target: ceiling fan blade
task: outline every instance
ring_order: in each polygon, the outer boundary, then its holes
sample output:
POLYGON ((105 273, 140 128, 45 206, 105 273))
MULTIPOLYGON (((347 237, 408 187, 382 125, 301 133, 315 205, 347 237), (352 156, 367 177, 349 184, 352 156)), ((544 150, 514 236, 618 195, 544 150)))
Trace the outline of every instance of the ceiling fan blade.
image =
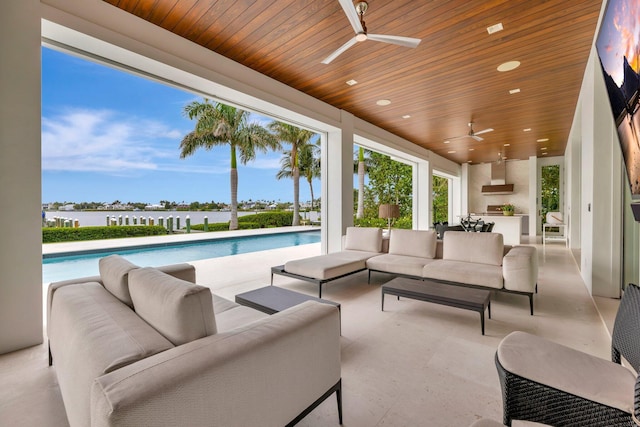
POLYGON ((485 140, 481 137, 477 136, 477 134, 473 134, 475 135, 470 135, 474 140, 478 141, 482 141, 485 140))
POLYGON ((330 63, 349 48, 355 44, 357 43, 357 41, 355 37, 351 39, 339 48, 321 62, 324 64, 328 64, 330 63))
POLYGON ((356 34, 363 33, 364 30, 360 21, 360 18, 352 1, 353 0, 338 0, 343 9, 348 19, 356 34))
POLYGON ((470 135, 460 135, 462 136, 457 136, 449 138, 446 138, 445 141, 449 141, 465 138, 469 136, 470 135))
POLYGON ((477 135, 490 132, 494 131, 494 129, 492 128, 488 128, 481 131, 473 133, 476 135, 477 135))
POLYGON ((416 48, 421 41, 421 39, 399 36, 386 35, 374 34, 368 34, 367 37, 370 40, 376 41, 398 45, 411 48, 416 48))

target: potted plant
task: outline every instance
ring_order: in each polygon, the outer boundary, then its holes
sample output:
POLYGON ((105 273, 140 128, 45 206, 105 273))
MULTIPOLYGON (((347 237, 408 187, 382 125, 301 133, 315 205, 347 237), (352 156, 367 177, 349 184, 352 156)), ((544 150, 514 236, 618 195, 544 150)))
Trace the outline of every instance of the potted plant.
POLYGON ((514 215, 515 207, 513 204, 509 203, 505 204, 503 204, 501 208, 502 211, 504 216, 512 216, 514 215))

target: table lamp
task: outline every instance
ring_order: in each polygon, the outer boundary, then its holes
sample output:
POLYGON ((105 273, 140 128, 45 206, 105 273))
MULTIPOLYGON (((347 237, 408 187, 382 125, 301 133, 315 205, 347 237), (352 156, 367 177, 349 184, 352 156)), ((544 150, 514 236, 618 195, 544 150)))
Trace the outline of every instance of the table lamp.
POLYGON ((379 218, 384 218, 388 220, 388 229, 390 233, 391 219, 399 218, 400 214, 399 205, 395 204, 381 204, 379 207, 379 218))

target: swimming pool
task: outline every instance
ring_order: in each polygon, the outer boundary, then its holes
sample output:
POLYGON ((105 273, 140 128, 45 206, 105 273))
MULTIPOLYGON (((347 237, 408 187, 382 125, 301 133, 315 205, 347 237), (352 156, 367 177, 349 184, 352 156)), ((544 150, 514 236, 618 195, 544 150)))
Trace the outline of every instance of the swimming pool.
POLYGON ((118 254, 124 256, 132 263, 143 266, 157 266, 253 252, 320 242, 320 230, 308 231, 214 239, 187 243, 176 243, 130 248, 120 248, 110 249, 98 252, 94 251, 69 255, 61 254, 43 255, 43 283, 53 282, 76 277, 99 275, 98 260, 103 257, 112 254, 118 254))

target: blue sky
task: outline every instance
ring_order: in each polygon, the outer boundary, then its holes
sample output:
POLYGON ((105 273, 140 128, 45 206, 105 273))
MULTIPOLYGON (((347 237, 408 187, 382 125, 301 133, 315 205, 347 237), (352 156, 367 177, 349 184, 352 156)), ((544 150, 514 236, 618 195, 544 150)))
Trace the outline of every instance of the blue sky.
MULTIPOLYGON (((194 94, 173 88, 118 70, 43 47, 42 52, 42 202, 111 202, 115 201, 157 203, 161 200, 189 203, 195 201, 230 202, 229 165, 229 149, 226 145, 210 151, 200 150, 187 159, 179 159, 179 145, 182 137, 192 130, 195 123, 182 115, 183 107, 191 101, 203 99, 194 94)), ((276 180, 275 176, 280 167, 281 153, 270 152, 265 154, 260 153, 255 161, 238 167, 239 184, 238 199, 293 201, 293 184, 291 179, 276 180)), ((310 191, 306 180, 300 179, 300 201, 310 201, 310 191)), ((314 197, 320 195, 320 182, 314 179, 314 197)), ((250 120, 267 123, 270 119, 256 115, 250 120)))

